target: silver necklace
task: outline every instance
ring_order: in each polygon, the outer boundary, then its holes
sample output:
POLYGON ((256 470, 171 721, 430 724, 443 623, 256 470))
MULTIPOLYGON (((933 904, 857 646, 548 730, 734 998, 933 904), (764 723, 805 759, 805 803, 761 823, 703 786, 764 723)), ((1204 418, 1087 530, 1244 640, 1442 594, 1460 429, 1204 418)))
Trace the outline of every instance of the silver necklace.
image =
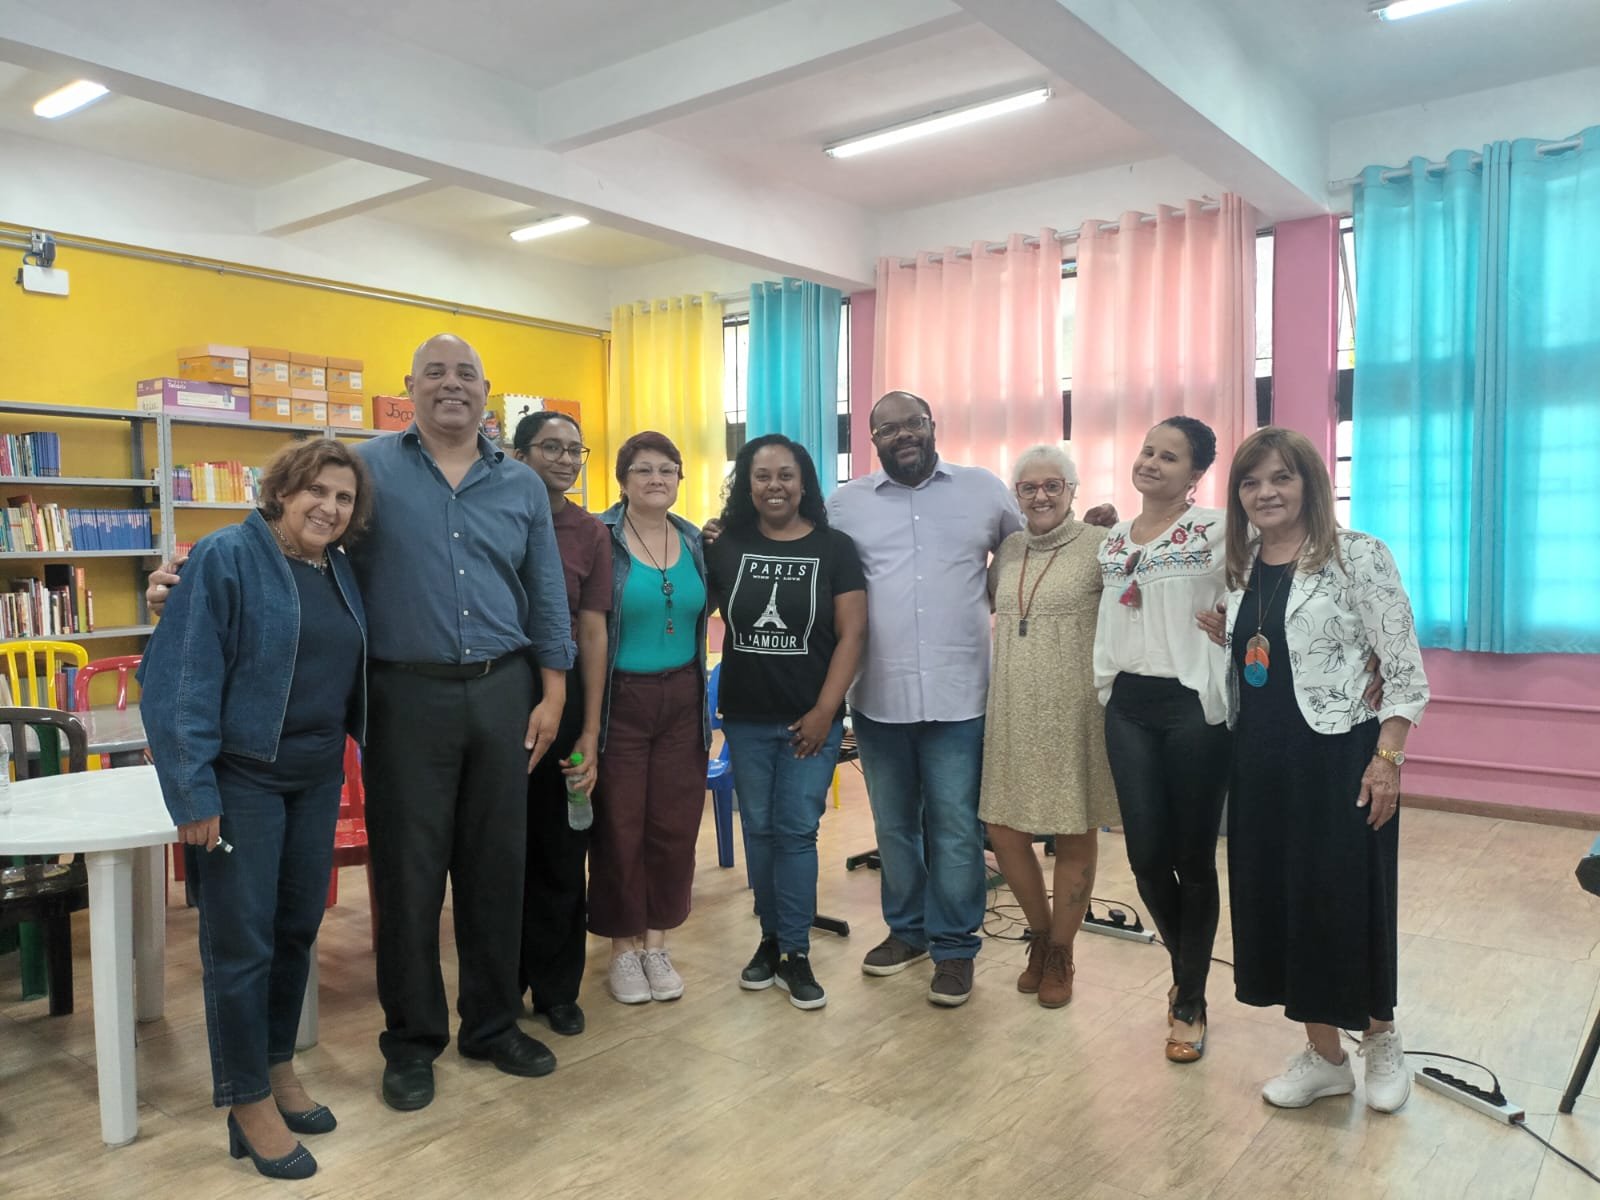
POLYGON ((272 530, 282 550, 286 556, 310 566, 320 573, 325 573, 327 569, 327 552, 325 547, 317 558, 310 558, 296 551, 286 538, 278 524, 269 522, 269 526, 272 530))

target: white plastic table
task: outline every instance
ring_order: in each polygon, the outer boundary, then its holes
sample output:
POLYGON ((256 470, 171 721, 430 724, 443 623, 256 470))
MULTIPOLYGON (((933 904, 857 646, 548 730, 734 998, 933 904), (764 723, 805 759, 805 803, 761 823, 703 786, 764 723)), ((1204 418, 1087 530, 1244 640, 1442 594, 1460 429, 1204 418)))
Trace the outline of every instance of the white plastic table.
POLYGON ((39 778, 10 784, 11 813, 0 816, 0 855, 85 854, 88 879, 95 1037, 102 1134, 105 1144, 118 1147, 135 1139, 138 1128, 135 1065, 134 1022, 160 1019, 164 1004, 165 908, 163 846, 178 836, 166 809, 153 767, 138 766, 39 778))

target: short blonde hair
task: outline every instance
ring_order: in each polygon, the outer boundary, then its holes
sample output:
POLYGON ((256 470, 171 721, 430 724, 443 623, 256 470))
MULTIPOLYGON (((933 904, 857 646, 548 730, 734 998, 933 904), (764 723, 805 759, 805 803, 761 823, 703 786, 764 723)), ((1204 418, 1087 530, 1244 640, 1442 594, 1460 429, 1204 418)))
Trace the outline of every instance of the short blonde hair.
POLYGON ((1030 447, 1020 455, 1013 467, 1012 474, 1013 486, 1018 482, 1025 471, 1036 466, 1049 466, 1055 468, 1066 482, 1073 485, 1079 484, 1079 477, 1075 462, 1063 445, 1042 443, 1030 447))

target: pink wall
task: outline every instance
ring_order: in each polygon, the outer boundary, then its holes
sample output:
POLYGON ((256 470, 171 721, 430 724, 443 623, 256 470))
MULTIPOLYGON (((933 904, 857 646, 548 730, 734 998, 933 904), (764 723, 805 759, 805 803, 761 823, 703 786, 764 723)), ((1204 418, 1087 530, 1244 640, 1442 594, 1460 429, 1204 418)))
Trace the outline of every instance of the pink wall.
POLYGON ((871 406, 877 398, 872 395, 873 381, 873 362, 877 305, 875 291, 867 290, 850 295, 850 337, 851 437, 852 479, 877 470, 879 464, 872 447, 868 423, 871 406))
MULTIPOLYGON (((1600 816, 1600 661, 1593 656, 1509 656, 1428 651, 1424 654, 1434 699, 1410 742, 1405 787, 1408 792, 1520 808, 1546 809, 1600 816)), ((1274 419, 1309 436, 1331 464, 1334 456, 1337 325, 1337 219, 1320 217, 1277 225, 1275 232, 1273 318, 1274 419)))

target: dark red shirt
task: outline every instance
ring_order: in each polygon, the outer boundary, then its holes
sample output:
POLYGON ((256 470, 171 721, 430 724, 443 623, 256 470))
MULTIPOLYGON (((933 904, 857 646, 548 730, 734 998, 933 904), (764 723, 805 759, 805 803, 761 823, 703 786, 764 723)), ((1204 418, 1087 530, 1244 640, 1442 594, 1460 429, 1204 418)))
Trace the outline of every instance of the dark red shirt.
POLYGON ((574 639, 577 635, 577 614, 581 611, 608 613, 612 606, 613 569, 608 530, 597 518, 569 500, 560 510, 552 514, 552 523, 561 560, 574 639))

